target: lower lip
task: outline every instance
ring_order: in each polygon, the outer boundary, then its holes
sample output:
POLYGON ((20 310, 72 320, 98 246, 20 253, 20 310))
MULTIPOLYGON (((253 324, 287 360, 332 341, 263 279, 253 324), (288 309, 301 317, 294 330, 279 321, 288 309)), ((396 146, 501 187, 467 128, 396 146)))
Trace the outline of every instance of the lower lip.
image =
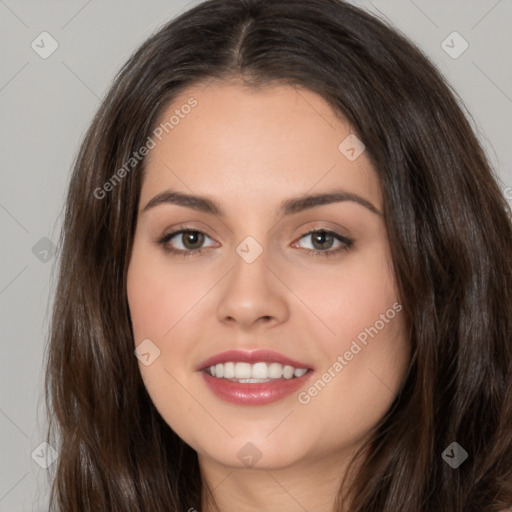
POLYGON ((241 405, 263 405, 275 402, 298 391, 310 378, 314 371, 310 370, 307 373, 300 377, 289 379, 280 379, 273 381, 261 383, 242 383, 230 381, 222 378, 216 378, 201 370, 202 376, 206 384, 213 393, 219 398, 230 403, 241 405))

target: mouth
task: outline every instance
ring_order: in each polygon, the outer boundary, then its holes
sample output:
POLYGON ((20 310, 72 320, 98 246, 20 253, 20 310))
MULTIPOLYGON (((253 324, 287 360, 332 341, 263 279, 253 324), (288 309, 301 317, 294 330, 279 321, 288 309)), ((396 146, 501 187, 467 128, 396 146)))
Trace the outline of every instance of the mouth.
POLYGON ((197 369, 201 374, 204 382, 214 395, 224 401, 238 405, 263 405, 278 401, 299 390, 314 373, 314 369, 303 363, 295 361, 275 352, 258 350, 253 352, 231 351, 219 354, 202 363, 197 369))
POLYGON ((205 368, 204 371, 211 376, 218 379, 225 379, 232 382, 249 383, 263 383, 278 380, 288 380, 302 377, 311 369, 307 368, 296 368, 290 365, 285 365, 275 362, 258 362, 254 364, 243 362, 230 361, 225 363, 220 363, 205 368))

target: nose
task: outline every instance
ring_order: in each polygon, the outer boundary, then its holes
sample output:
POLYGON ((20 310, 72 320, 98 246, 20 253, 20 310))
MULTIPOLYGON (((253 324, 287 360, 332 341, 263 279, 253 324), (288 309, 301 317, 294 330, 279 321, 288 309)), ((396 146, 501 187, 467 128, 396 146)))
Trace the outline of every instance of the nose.
POLYGON ((288 300, 291 293, 283 283, 277 272, 268 265, 266 253, 264 252, 254 261, 250 264, 237 255, 234 261, 234 266, 225 279, 217 309, 218 321, 236 326, 240 329, 246 331, 253 329, 261 324, 272 327, 286 321, 290 313, 288 300))

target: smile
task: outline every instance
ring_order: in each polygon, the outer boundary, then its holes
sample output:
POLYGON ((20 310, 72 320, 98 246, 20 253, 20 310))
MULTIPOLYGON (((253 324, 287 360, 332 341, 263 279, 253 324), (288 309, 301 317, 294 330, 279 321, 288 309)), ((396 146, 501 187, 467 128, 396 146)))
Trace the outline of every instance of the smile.
POLYGON ((232 404, 248 406, 264 405, 276 402, 298 392, 315 373, 309 365, 289 358, 281 354, 267 350, 257 350, 250 352, 238 350, 231 350, 214 356, 204 361, 196 367, 208 389, 219 399, 232 404))
POLYGON ((218 379, 222 378, 237 382, 246 383, 256 383, 269 382, 273 380, 283 379, 287 380, 303 376, 309 370, 306 368, 295 368, 289 365, 285 365, 275 362, 258 362, 254 364, 243 362, 236 362, 232 362, 220 363, 209 367, 205 370, 212 376, 218 379))

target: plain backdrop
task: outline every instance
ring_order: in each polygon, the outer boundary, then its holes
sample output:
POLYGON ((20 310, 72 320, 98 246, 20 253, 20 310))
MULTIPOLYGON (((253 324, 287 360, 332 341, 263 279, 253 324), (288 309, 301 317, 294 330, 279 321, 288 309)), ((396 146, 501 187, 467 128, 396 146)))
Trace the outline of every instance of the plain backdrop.
MULTIPOLYGON (((1 345, 0 432, 0 512, 43 511, 48 509, 47 472, 39 461, 50 461, 49 448, 41 444, 44 438, 43 361, 52 297, 51 275, 56 261, 52 254, 58 239, 68 179, 82 136, 119 68, 143 41, 167 21, 200 2, 176 0, 0 0, 0 163, 1 175, 0 202, 1 252, 0 271, 1 345)), ((512 203, 512 146, 510 141, 512 109, 512 0, 356 0, 352 2, 387 20, 422 48, 452 84, 471 114, 471 121, 500 179, 503 192, 512 203)))

